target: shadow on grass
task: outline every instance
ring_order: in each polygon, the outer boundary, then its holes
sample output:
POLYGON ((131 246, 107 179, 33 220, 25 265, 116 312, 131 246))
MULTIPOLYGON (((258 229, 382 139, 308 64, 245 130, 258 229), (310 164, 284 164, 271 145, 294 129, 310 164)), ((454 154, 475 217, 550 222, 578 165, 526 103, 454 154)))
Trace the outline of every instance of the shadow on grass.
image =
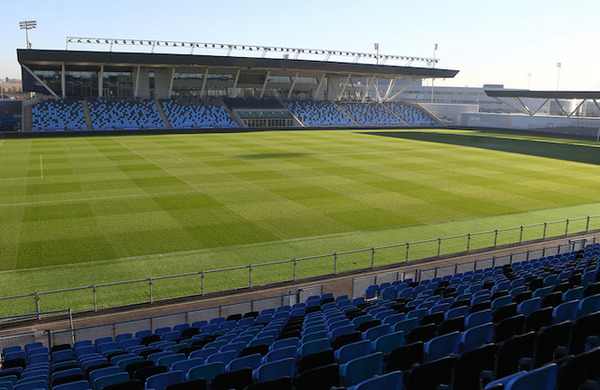
POLYGON ((534 140, 500 138, 492 136, 465 134, 454 134, 427 132, 395 132, 365 132, 364 134, 406 139, 429 142, 478 148, 549 158, 582 163, 600 165, 600 148, 589 146, 568 144, 534 140))

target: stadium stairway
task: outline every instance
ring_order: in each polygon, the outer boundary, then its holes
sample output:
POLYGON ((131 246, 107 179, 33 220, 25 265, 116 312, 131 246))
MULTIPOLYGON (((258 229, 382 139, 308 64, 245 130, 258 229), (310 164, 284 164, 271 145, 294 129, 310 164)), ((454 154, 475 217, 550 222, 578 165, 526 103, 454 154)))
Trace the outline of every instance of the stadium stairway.
POLYGON ((170 122, 169 121, 167 116, 164 110, 162 103, 157 99, 155 99, 154 102, 161 117, 167 129, 171 129, 173 128, 170 122))
POLYGON ((235 123, 241 128, 245 128, 247 127, 237 113, 232 109, 221 99, 222 105, 226 112, 229 114, 233 121, 235 123))
POLYGON ((31 132, 32 130, 33 123, 32 118, 32 106, 30 105, 23 105, 23 111, 22 116, 23 120, 22 127, 24 131, 26 131, 31 132))
POLYGON ((404 119, 395 112, 388 107, 387 105, 383 104, 381 105, 392 115, 407 126, 410 126, 404 119))
POLYGON ((338 104, 338 102, 333 102, 334 105, 345 115, 355 124, 358 126, 361 126, 361 124, 356 121, 351 115, 338 104))
POLYGON ((91 117, 87 100, 82 100, 82 104, 83 112, 85 120, 85 123, 88 130, 92 130, 94 129, 93 124, 91 117))

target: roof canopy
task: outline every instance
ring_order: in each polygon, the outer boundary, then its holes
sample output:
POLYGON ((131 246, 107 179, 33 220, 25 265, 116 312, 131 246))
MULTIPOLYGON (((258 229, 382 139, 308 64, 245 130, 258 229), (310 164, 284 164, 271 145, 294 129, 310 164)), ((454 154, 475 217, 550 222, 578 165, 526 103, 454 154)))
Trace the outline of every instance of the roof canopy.
POLYGON ((367 64, 290 59, 282 59, 178 54, 106 52, 63 50, 33 50, 17 49, 19 63, 30 67, 66 64, 84 66, 106 65, 111 66, 176 67, 233 68, 281 70, 292 72, 308 72, 360 76, 388 78, 453 78, 459 70, 438 69, 434 68, 399 66, 367 64))

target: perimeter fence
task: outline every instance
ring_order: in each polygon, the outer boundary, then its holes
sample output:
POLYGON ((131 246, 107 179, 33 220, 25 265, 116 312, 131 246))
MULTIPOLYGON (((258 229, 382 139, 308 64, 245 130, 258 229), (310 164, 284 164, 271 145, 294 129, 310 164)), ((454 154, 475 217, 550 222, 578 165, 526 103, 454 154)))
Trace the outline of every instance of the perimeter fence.
POLYGON ((0 298, 0 314, 11 314, 40 313, 44 311, 63 310, 68 307, 75 311, 86 311, 121 305, 144 303, 176 297, 196 295, 281 282, 287 282, 309 277, 335 275, 341 272, 372 269, 378 266, 408 263, 412 261, 466 253, 476 250, 496 248, 501 245, 520 244, 531 241, 552 239, 600 230, 600 215, 583 217, 453 236, 356 250, 338 252, 321 255, 211 270, 203 270, 190 273, 86 286, 5 297, 0 298))

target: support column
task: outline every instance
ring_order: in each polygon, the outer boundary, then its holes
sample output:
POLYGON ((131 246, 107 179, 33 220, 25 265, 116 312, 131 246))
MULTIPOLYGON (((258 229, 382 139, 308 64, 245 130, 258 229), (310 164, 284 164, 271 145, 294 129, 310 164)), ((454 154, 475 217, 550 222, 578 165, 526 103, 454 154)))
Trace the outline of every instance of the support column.
POLYGON ((175 70, 177 70, 173 66, 170 78, 169 88, 168 93, 168 98, 170 98, 172 93, 172 89, 174 80, 175 70))
POLYGON ((63 63, 61 67, 61 88, 62 98, 65 99, 66 97, 66 78, 65 71, 66 73, 65 67, 65 63, 63 63))
POLYGON ((100 67, 100 69, 98 75, 98 97, 101 98, 103 97, 103 80, 104 66, 103 63, 100 67))

